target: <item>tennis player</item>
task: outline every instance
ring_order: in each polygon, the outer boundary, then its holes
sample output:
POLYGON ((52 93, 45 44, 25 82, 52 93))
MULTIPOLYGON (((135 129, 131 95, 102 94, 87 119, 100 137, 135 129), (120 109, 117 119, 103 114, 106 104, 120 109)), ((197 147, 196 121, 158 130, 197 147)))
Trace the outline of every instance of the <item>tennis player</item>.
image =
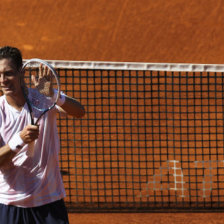
POLYGON ((23 74, 20 72, 22 67, 22 56, 19 49, 7 46, 0 48, 0 86, 3 94, 0 98, 0 224, 52 224, 69 223, 68 216, 64 202, 65 192, 59 167, 58 155, 59 151, 59 137, 57 132, 56 119, 57 112, 67 114, 80 119, 85 113, 84 107, 75 99, 62 94, 59 99, 56 106, 42 117, 38 126, 30 125, 30 116, 27 104, 22 91, 23 81, 23 74), (32 158, 27 156, 28 144, 35 141, 35 152, 32 158))

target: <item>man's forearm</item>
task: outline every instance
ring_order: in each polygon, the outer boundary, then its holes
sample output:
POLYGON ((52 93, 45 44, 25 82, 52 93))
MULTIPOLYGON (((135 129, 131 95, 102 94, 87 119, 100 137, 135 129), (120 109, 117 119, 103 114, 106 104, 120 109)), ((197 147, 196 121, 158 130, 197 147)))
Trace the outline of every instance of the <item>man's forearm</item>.
POLYGON ((80 102, 75 99, 68 96, 66 96, 66 99, 63 105, 60 106, 67 114, 77 118, 79 118, 83 117, 85 113, 85 109, 84 108, 81 104, 80 102))

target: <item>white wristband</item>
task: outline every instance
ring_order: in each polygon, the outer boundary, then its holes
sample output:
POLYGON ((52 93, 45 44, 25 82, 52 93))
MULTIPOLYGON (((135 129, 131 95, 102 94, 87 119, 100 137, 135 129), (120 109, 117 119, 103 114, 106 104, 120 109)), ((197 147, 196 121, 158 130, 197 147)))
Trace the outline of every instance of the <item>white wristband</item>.
POLYGON ((25 144, 20 136, 20 132, 17 133, 13 135, 13 136, 8 143, 9 146, 12 151, 17 152, 22 148, 25 144))
MULTIPOLYGON (((62 106, 65 102, 66 98, 66 96, 61 90, 60 95, 56 103, 58 106, 62 106)), ((54 98, 56 98, 58 93, 58 91, 54 89, 54 98)))

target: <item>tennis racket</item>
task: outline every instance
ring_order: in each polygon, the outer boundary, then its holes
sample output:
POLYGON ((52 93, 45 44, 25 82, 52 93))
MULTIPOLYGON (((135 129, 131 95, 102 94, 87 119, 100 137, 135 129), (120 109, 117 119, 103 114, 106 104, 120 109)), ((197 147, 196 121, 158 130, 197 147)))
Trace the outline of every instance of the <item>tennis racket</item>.
MULTIPOLYGON (((37 126, 40 120, 49 110, 53 109, 57 102, 60 96, 60 84, 58 76, 54 68, 50 64, 43 60, 34 58, 36 59, 31 59, 26 61, 23 66, 22 69, 23 78, 24 82, 22 84, 23 91, 26 102, 29 109, 31 124, 37 126)), ((27 155, 32 157, 34 153, 35 143, 34 141, 28 145, 27 155)))

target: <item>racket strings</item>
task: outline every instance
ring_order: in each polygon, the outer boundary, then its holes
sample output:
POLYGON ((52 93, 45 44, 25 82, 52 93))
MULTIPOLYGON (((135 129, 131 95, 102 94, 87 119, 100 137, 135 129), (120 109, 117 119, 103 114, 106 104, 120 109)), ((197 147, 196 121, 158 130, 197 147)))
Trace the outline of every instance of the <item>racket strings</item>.
POLYGON ((38 110, 42 112, 51 108, 55 105, 57 99, 56 98, 54 94, 54 89, 59 91, 58 80, 56 76, 56 75, 51 72, 50 71, 50 76, 48 71, 47 76, 42 76, 40 71, 38 67, 34 69, 35 68, 29 67, 29 64, 25 65, 27 66, 24 73, 24 77, 25 89, 28 89, 26 90, 25 91, 29 102, 30 102, 31 106, 38 110))
POLYGON ((52 107, 54 104, 55 103, 53 95, 52 97, 50 97, 45 95, 39 92, 37 89, 29 88, 28 100, 32 106, 33 107, 38 110, 43 112, 44 111, 52 107))
POLYGON ((39 92, 47 97, 53 97, 54 94, 53 89, 55 85, 55 81, 53 77, 49 78, 51 79, 44 78, 46 77, 38 78, 40 77, 35 77, 35 75, 33 75, 32 77, 31 75, 31 80, 34 84, 35 87, 39 92), (36 82, 35 84, 37 78, 39 80, 38 85, 36 82))

